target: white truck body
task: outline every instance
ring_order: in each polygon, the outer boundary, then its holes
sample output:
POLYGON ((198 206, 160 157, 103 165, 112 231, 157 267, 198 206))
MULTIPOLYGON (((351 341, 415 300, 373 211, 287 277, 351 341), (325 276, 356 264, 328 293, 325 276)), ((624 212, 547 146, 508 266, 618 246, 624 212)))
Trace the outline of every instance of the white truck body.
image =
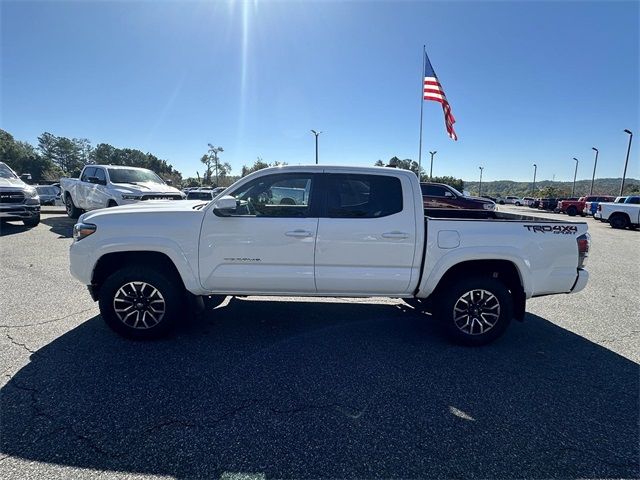
POLYGON ((598 210, 594 216, 595 218, 605 222, 608 222, 615 228, 635 227, 640 226, 640 201, 640 197, 635 196, 631 196, 626 199, 624 203, 618 203, 608 202, 599 204, 598 210))
MULTIPOLYGON (((495 212, 444 211, 424 213, 420 184, 414 174, 400 169, 311 166, 269 168, 254 173, 238 181, 212 202, 193 201, 141 203, 83 214, 77 227, 79 232, 87 224, 95 232, 73 243, 70 250, 71 273, 98 297, 105 267, 110 271, 124 255, 152 252, 166 257, 178 274, 186 290, 195 296, 224 295, 379 296, 426 299, 442 285, 443 279, 457 269, 470 272, 493 265, 504 265, 516 272, 513 276, 521 296, 523 316, 525 298, 551 294, 577 292, 584 288, 589 276, 579 263, 578 241, 587 231, 587 223, 574 223, 495 212), (294 178, 298 185, 309 178, 305 195, 297 191, 296 198, 308 197, 303 216, 297 213, 302 206, 283 202, 260 205, 266 215, 250 211, 249 203, 254 200, 241 192, 280 178, 294 178), (349 216, 359 212, 341 205, 351 202, 344 189, 336 194, 335 185, 359 188, 367 182, 373 185, 379 181, 397 185, 384 203, 373 207, 372 216, 339 217, 346 209, 349 216), (227 216, 217 207, 230 200, 241 209, 248 197, 247 211, 235 210, 227 216)), ((373 187, 363 194, 369 203, 376 203, 373 187)), ((286 190, 273 184, 273 190, 284 196, 286 190)))
MULTIPOLYGON (((61 197, 69 208, 69 201, 78 210, 89 211, 114 206, 136 203, 142 200, 154 200, 158 199, 173 200, 183 199, 184 195, 177 189, 168 185, 152 171, 142 168, 123 166, 99 165, 86 165, 83 169, 79 178, 61 178, 60 185, 62 190, 61 197)), ((68 212, 72 209, 68 208, 68 212)))

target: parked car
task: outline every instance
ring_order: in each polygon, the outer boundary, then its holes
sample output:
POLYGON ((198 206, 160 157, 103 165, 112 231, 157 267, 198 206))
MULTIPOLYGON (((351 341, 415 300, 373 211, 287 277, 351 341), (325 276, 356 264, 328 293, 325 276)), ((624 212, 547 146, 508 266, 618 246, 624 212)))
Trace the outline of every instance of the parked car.
POLYGON ((452 187, 448 185, 437 183, 420 183, 422 193, 424 209, 443 208, 450 208, 476 210, 474 209, 495 211, 495 202, 479 197, 466 196, 452 187))
POLYGON ((640 224, 640 196, 627 196, 624 203, 599 203, 596 218, 609 223, 612 227, 617 229, 632 228, 637 228, 640 224))
MULTIPOLYGON (((585 213, 584 211, 586 202, 598 201, 598 199, 604 196, 592 196, 585 196, 574 199, 573 198, 560 201, 557 208, 560 213, 565 213, 570 216, 574 216, 578 214, 584 217, 585 213)), ((613 199, 613 197, 607 197, 603 197, 613 199)))
POLYGON ((538 209, 542 210, 551 211, 555 211, 557 207, 558 202, 558 198, 541 198, 539 202, 538 209))
POLYGON ((581 215, 586 216, 594 216, 597 211, 597 208, 600 202, 612 202, 617 198, 612 196, 597 196, 594 200, 589 200, 593 197, 590 196, 585 198, 585 205, 581 215))
POLYGON ((517 206, 521 206, 524 205, 524 199, 520 197, 514 196, 507 196, 500 199, 499 198, 499 203, 502 204, 512 204, 517 206))
POLYGON ((535 202, 535 199, 531 197, 525 197, 521 200, 523 200, 523 206, 530 206, 531 204, 531 203, 535 202))
MULTIPOLYGON (((566 213, 568 207, 571 202, 576 202, 580 199, 577 197, 571 197, 567 198, 559 198, 558 201, 557 206, 555 210, 556 213, 566 213)), ((574 203, 575 212, 574 215, 578 213, 578 208, 574 203)), ((572 209, 571 209, 572 213, 574 210, 572 209)))
POLYGON ((55 205, 55 203, 61 199, 61 188, 54 185, 36 185, 35 188, 38 193, 40 200, 41 205, 55 205))
POLYGON ((527 206, 528 206, 531 208, 537 209, 539 207, 541 199, 539 198, 538 198, 530 201, 527 206))
POLYGON ((30 179, 30 174, 24 174, 19 176, 7 165, 3 162, 0 162, 0 220, 4 221, 9 220, 21 220, 26 227, 34 227, 38 225, 40 221, 40 201, 37 190, 32 186, 26 184, 24 180, 30 179))
POLYGON ((175 188, 170 186, 151 170, 135 167, 103 165, 87 165, 83 169, 79 178, 61 178, 62 197, 65 203, 68 216, 75 219, 84 211, 129 204, 141 201, 152 200, 177 200, 184 199, 185 195, 175 188))
POLYGON ((123 336, 142 340, 166 334, 184 317, 184 301, 212 295, 379 296, 402 298, 420 309, 425 299, 433 300, 433 315, 440 320, 454 341, 467 345, 484 345, 501 336, 512 318, 523 319, 527 297, 582 291, 589 277, 584 265, 590 244, 586 222, 572 223, 485 210, 435 209, 425 211, 417 177, 408 170, 310 165, 264 168, 241 179, 206 206, 192 201, 131 205, 85 213, 74 227, 74 241, 70 248, 71 274, 87 286, 108 326, 123 336), (305 190, 304 202, 292 205, 274 201, 280 189, 305 190))
POLYGON ((213 188, 193 189, 188 192, 186 199, 189 200, 204 200, 209 201, 216 197, 218 193, 219 193, 225 189, 222 187, 213 188))

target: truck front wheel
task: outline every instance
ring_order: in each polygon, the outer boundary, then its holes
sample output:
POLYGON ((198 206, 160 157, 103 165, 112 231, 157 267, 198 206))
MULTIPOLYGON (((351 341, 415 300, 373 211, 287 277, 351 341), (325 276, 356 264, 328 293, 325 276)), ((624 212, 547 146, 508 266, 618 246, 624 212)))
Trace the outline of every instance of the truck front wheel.
POLYGON ((451 283, 445 288, 436 303, 436 318, 442 320, 449 337, 456 343, 467 346, 481 346, 492 342, 504 334, 513 316, 513 300, 507 287, 500 281, 494 278, 486 276, 474 276, 451 283))
POLYGON ((74 205, 74 203, 70 194, 67 194, 65 198, 65 205, 67 214, 69 218, 76 219, 82 214, 82 210, 78 208, 74 205))
POLYGON ((184 292, 176 286, 176 279, 166 272, 142 266, 124 268, 114 273, 106 279, 100 290, 99 299, 99 305, 102 317, 110 328, 119 334, 130 339, 142 340, 159 338, 169 333, 175 326, 183 312, 184 292))

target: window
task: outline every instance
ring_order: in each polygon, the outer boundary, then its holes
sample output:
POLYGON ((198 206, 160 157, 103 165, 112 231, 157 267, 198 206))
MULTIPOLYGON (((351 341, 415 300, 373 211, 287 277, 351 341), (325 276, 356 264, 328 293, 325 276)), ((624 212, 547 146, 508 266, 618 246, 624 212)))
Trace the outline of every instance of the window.
POLYGON ((402 211, 403 206, 401 182, 399 178, 388 176, 372 175, 327 174, 327 217, 332 218, 377 218, 395 214, 402 211))
POLYGON ((310 213, 310 198, 313 178, 313 174, 298 173, 294 174, 278 174, 261 177, 241 186, 229 194, 237 199, 236 216, 277 217, 308 217, 310 213))
POLYGON ((95 176, 96 167, 88 167, 84 169, 81 179, 81 181, 86 182, 88 181, 88 177, 95 176))
POLYGON ((103 182, 106 182, 106 178, 104 170, 101 168, 96 168, 95 174, 94 176, 103 182))
POLYGON ((112 168, 109 168, 108 171, 112 183, 130 183, 135 184, 139 182, 143 183, 147 182, 164 184, 165 182, 153 172, 149 170, 143 169, 112 168))
POLYGON ((441 185, 424 184, 421 185, 422 195, 432 197, 446 197, 444 196, 453 197, 452 193, 445 187, 441 185))

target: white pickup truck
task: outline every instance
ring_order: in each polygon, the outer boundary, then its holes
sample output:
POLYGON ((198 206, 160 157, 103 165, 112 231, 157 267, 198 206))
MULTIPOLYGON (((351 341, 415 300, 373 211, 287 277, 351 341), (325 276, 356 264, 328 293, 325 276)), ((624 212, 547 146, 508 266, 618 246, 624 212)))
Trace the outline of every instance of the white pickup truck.
POLYGON ((636 228, 640 226, 640 196, 628 196, 623 203, 608 202, 599 204, 593 218, 599 219, 604 222, 608 222, 612 227, 617 229, 632 228, 636 228))
POLYGON ((129 204, 144 200, 173 200, 184 199, 185 195, 175 188, 170 186, 151 170, 136 167, 104 165, 86 165, 83 169, 79 178, 61 178, 60 185, 62 190, 61 197, 65 204, 67 213, 70 218, 78 218, 82 212, 109 207, 129 204))
POLYGON ((103 318, 114 331, 131 338, 144 339, 166 334, 184 315, 183 308, 189 300, 199 300, 214 295, 262 295, 364 297, 381 296, 401 298, 418 309, 431 309, 455 341, 472 346, 488 343, 502 335, 512 318, 523 319, 527 298, 549 294, 578 292, 585 287, 589 275, 583 268, 590 242, 586 224, 536 218, 492 211, 424 210, 420 185, 414 173, 400 169, 314 166, 289 166, 264 169, 241 179, 210 202, 192 201, 135 204, 83 214, 74 228, 74 241, 70 248, 71 273, 88 287, 94 300, 98 300, 103 318))

